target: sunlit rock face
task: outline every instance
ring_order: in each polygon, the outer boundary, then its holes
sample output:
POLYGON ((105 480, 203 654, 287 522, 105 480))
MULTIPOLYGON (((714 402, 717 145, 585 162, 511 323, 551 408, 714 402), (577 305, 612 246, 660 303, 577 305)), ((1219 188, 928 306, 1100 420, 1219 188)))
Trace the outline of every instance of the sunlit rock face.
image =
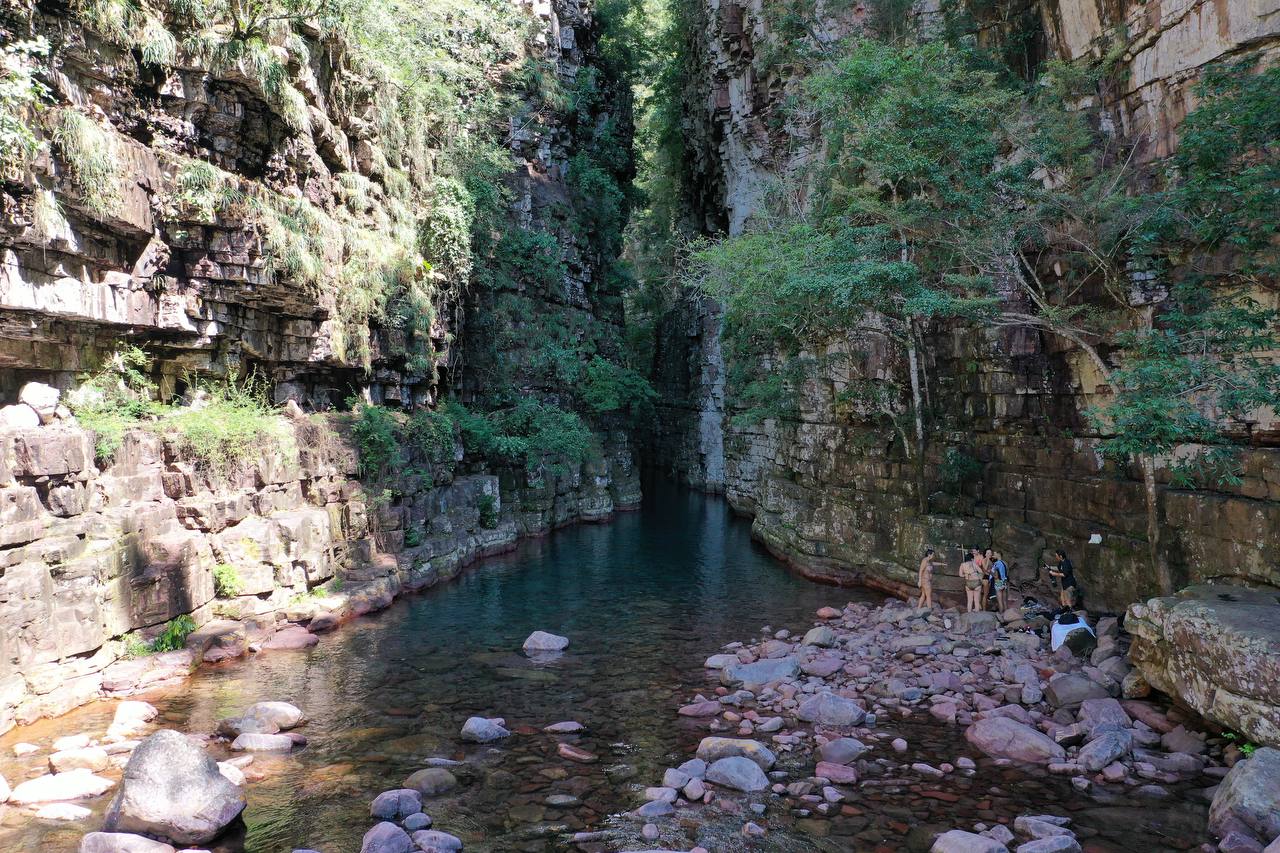
MULTIPOLYGON (((1145 504, 1139 472, 1104 460, 1085 412, 1100 399, 1101 377, 1079 350, 1029 328, 988 330, 951 326, 932 333, 921 346, 931 409, 939 414, 925 463, 927 512, 921 513, 913 469, 888 429, 838 401, 850 375, 906 382, 906 368, 866 336, 830 343, 854 358, 803 387, 795 420, 742 424, 726 391, 726 365, 718 306, 690 299, 671 312, 660 326, 654 377, 660 392, 657 422, 648 442, 650 463, 697 487, 725 493, 734 507, 754 517, 755 533, 770 549, 808 573, 836 581, 869 583, 905 594, 912 588, 924 545, 938 547, 950 568, 935 579, 935 589, 952 587, 962 545, 1001 547, 1016 579, 1030 578, 1062 546, 1075 562, 1087 606, 1117 611, 1158 591, 1146 541, 1145 504), (948 471, 947 444, 963 445, 977 467, 957 479, 948 471)), ((1127 38, 1116 86, 1108 88, 1100 128, 1136 144, 1135 163, 1153 163, 1175 151, 1179 125, 1193 104, 1191 91, 1207 64, 1256 54, 1268 65, 1280 51, 1280 16, 1246 1, 1099 4, 1093 0, 1050 0, 1035 7, 1027 61, 1104 55, 1121 29, 1127 38)), ((814 152, 811 126, 787 120, 781 107, 804 77, 792 68, 784 77, 765 69, 772 0, 752 4, 707 0, 694 12, 697 62, 686 90, 692 220, 706 233, 738 233, 759 207, 772 175, 792 175, 814 152)), ((1165 551, 1179 585, 1220 577, 1280 587, 1274 554, 1280 543, 1280 429, 1265 413, 1239 457, 1243 477, 1238 485, 1166 490, 1162 496, 1165 551)), ((844 17, 821 19, 814 29, 825 39, 866 25, 861 5, 844 17)), ((920 26, 932 26, 928 11, 917 4, 920 26)))

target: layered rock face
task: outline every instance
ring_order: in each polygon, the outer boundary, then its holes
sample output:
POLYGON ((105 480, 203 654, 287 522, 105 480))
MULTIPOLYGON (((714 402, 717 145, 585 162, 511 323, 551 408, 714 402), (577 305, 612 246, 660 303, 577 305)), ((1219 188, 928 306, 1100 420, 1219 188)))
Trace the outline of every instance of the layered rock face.
POLYGON ((1224 585, 1194 585, 1171 597, 1156 598, 1130 606, 1126 626, 1134 638, 1129 657, 1150 685, 1180 699, 1205 716, 1218 721, 1257 743, 1280 745, 1280 624, 1275 620, 1280 597, 1274 592, 1224 585))
MULTIPOLYGON (((856 375, 905 382, 905 370, 873 339, 833 342, 859 355, 804 386, 796 420, 742 424, 726 397, 718 307, 705 301, 686 301, 661 323, 654 379, 661 392, 650 460, 689 483, 726 494, 735 508, 754 517, 755 532, 771 549, 804 570, 840 582, 862 581, 904 593, 913 583, 924 544, 939 548, 954 571, 962 546, 999 546, 1018 580, 1035 576, 1053 548, 1064 547, 1074 560, 1088 606, 1116 611, 1157 591, 1145 533, 1145 504, 1139 472, 1104 460, 1084 412, 1098 400, 1100 377, 1079 351, 1032 329, 983 330, 954 325, 936 331, 922 342, 928 407, 938 415, 926 463, 927 512, 921 512, 913 468, 889 429, 874 427, 838 395, 856 375)), ((783 96, 801 79, 763 72, 759 60, 768 42, 770 3, 761 4, 698 3, 697 63, 688 91, 692 181, 689 194, 703 229, 735 234, 760 204, 771 176, 795 169, 812 152, 811 130, 780 119, 783 96)), ((1038 7, 1039 41, 1051 55, 1072 59, 1102 52, 1121 26, 1128 33, 1119 85, 1104 109, 1104 122, 1126 138, 1143 140, 1135 156, 1148 161, 1169 155, 1200 71, 1213 60, 1258 54, 1268 63, 1280 47, 1280 17, 1245 3, 1094 4, 1091 0, 1064 0, 1038 7)), ((1280 586, 1272 553, 1280 542, 1280 430, 1263 419, 1240 456, 1242 481, 1212 490, 1175 488, 1162 470, 1164 548, 1179 584, 1219 578, 1280 586)), ((861 11, 823 24, 833 36, 863 24, 861 11)))
MULTIPOLYGON (((0 172, 0 404, 11 404, 0 422, 0 731, 99 697, 121 695, 185 675, 195 661, 243 654, 249 644, 303 647, 315 637, 296 628, 271 643, 270 635, 289 620, 317 631, 389 603, 396 594, 450 578, 476 557, 576 520, 601 520, 640 499, 627 433, 604 422, 588 460, 546 470, 464 457, 459 444, 444 462, 407 448, 403 467, 376 484, 363 482, 347 415, 290 413, 248 458, 214 471, 153 425, 129 431, 110 464, 95 461, 95 438, 62 409, 38 414, 17 397, 34 380, 68 391, 124 342, 145 348, 161 399, 173 399, 194 381, 256 373, 276 400, 326 412, 354 395, 393 407, 434 403, 450 387, 472 400, 484 389, 479 371, 496 334, 519 337, 516 322, 564 319, 605 340, 616 333, 622 316, 616 285, 604 275, 608 245, 594 243, 595 229, 564 221, 568 164, 595 127, 613 120, 629 135, 628 99, 615 94, 570 114, 519 100, 502 139, 511 171, 498 161, 494 187, 510 205, 507 228, 540 228, 558 277, 541 283, 528 314, 467 332, 463 319, 485 314, 471 302, 498 298, 467 283, 457 252, 430 265, 411 250, 391 266, 399 290, 371 310, 356 283, 402 244, 415 250, 424 215, 403 186, 424 165, 388 132, 384 89, 339 39, 301 22, 269 56, 281 59, 297 100, 267 89, 246 63, 214 64, 179 48, 169 64, 144 62, 59 7, 35 6, 20 35, 47 38, 49 98, 30 122, 42 147, 28 168, 0 172), (185 649, 130 659, 131 641, 148 640, 183 613, 200 626, 185 649), (75 172, 74 142, 109 158, 119 185, 107 193, 75 172), (218 573, 235 577, 232 591, 218 594, 218 573)), ((585 70, 616 86, 599 66, 599 24, 584 4, 557 1, 517 7, 531 25, 525 50, 566 88, 585 70)), ((544 391, 517 370, 511 378, 526 394, 544 391)))

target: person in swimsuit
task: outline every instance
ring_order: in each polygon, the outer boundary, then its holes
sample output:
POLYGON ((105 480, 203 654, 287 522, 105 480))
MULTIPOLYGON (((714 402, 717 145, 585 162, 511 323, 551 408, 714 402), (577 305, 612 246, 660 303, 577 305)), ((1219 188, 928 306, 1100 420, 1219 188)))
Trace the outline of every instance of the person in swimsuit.
POLYGON ((982 573, 982 587, 980 601, 982 610, 986 610, 989 606, 991 595, 991 588, 993 581, 993 550, 989 548, 983 551, 976 560, 982 573))
POLYGON ((919 565, 918 578, 918 585, 920 589, 920 595, 917 603, 918 607, 933 608, 932 591, 932 578, 934 567, 940 564, 934 556, 935 552, 933 548, 927 548, 924 556, 919 565))
POLYGON ((960 576, 964 581, 966 593, 966 612, 976 612, 981 609, 979 597, 982 589, 982 572, 973 558, 976 554, 976 549, 971 549, 970 558, 961 564, 959 571, 960 576))
POLYGON ((993 552, 994 562, 992 566, 992 577, 995 588, 999 612, 1003 613, 1008 607, 1007 595, 1008 581, 1008 569, 999 550, 993 552))

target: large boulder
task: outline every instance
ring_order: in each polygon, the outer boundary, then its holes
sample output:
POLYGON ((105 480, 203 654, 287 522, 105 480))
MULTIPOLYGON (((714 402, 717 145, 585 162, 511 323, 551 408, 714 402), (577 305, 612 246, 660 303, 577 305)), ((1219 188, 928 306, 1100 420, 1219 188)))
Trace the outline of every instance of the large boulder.
POLYGON ((422 811, 422 796, 420 792, 413 789, 405 788, 386 791, 379 794, 372 803, 370 808, 371 816, 383 820, 399 820, 422 811))
POLYGON ((1113 698, 1094 698, 1084 700, 1081 704, 1079 715, 1079 720, 1086 728, 1091 737, 1095 736, 1105 730, 1112 729, 1125 729, 1131 725, 1131 720, 1128 714, 1117 700, 1113 698))
POLYGON ((843 737, 830 741, 819 748, 819 752, 823 761, 844 765, 850 764, 870 749, 856 738, 843 737))
POLYGON ((1275 592, 1220 584, 1206 584, 1189 587, 1170 597, 1155 598, 1130 606, 1124 625, 1133 638, 1128 658, 1149 685, 1182 701, 1203 715, 1259 744, 1280 747, 1280 611, 1275 592))
POLYGON ((385 821, 377 824, 366 832, 363 838, 360 853, 414 853, 416 846, 407 832, 393 823, 385 821))
POLYGON ((127 833, 91 832, 83 837, 77 853, 175 853, 175 848, 171 845, 138 835, 127 833))
POLYGON ((300 725, 306 721, 305 714, 298 708, 290 703, 279 701, 265 701, 256 703, 245 711, 244 717, 262 720, 274 725, 277 731, 287 731, 300 725))
POLYGON ((1080 749, 1075 761, 1087 772, 1096 772, 1127 755, 1132 747, 1132 734, 1126 730, 1108 730, 1103 732, 1080 749))
POLYGON ((1045 696, 1051 704, 1056 707, 1073 709, 1079 707, 1086 699, 1107 698, 1108 694, 1105 689, 1085 676, 1073 673, 1055 675, 1050 681, 1045 691, 1045 696))
POLYGON ((1027 763, 1044 764, 1060 761, 1065 757, 1065 749, 1046 735, 1026 725, 1004 716, 992 716, 976 722, 965 731, 965 739, 979 750, 994 758, 1006 758, 1027 763))
POLYGON ((200 845, 212 840, 240 815, 246 804, 244 791, 222 776, 214 760, 182 734, 171 730, 160 730, 146 738, 133 752, 125 768, 119 791, 107 811, 103 829, 113 832, 131 832, 166 839, 178 845, 200 845))
POLYGON ((61 391, 46 384, 38 382, 28 382, 19 390, 19 402, 30 406, 37 414, 41 423, 49 423, 55 418, 61 391))
POLYGON ((1219 785, 1211 804, 1209 815, 1209 828, 1215 835, 1223 836, 1232 831, 1244 833, 1265 844, 1280 837, 1280 750, 1273 748, 1260 748, 1250 758, 1237 762, 1219 785))
POLYGON ((745 792, 764 791, 769 785, 769 781, 762 769, 755 761, 743 756, 731 756, 714 761, 707 770, 707 781, 745 792))
POLYGON ((738 756, 747 758, 757 764, 761 769, 766 771, 772 768, 777 760, 775 754, 762 744, 753 740, 710 736, 702 739, 697 750, 697 758, 709 764, 726 757, 738 756))
POLYGON ((731 687, 741 686, 752 689, 771 683, 794 677, 799 673, 799 664, 794 657, 789 656, 781 658, 760 660, 752 663, 728 664, 722 668, 720 679, 722 684, 731 687))
POLYGON ((838 727, 851 727, 860 725, 866 717, 866 711, 853 700, 830 692, 823 692, 805 699, 800 705, 797 715, 800 720, 825 726, 838 727))
POLYGON ((818 626, 809 630, 804 636, 802 642, 803 645, 822 647, 831 647, 836 645, 838 638, 836 632, 831 628, 827 626, 818 626))

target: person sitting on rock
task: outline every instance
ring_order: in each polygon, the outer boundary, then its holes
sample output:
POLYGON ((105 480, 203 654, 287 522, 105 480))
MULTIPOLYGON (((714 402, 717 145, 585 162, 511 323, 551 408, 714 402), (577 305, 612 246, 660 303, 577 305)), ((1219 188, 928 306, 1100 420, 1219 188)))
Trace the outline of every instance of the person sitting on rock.
POLYGON ((996 549, 993 553, 994 561, 992 565, 992 574, 997 600, 998 612, 1003 613, 1007 608, 1008 569, 1000 551, 996 549))
POLYGON ((982 572, 975 559, 978 555, 977 548, 970 550, 968 559, 961 564, 959 571, 960 576, 964 581, 966 593, 966 612, 976 612, 982 609, 980 599, 982 587, 982 572))
POLYGON ((918 578, 918 585, 920 589, 920 595, 917 603, 917 607, 933 608, 932 591, 932 578, 934 567, 940 564, 934 557, 935 549, 927 548, 924 556, 919 565, 918 578))

